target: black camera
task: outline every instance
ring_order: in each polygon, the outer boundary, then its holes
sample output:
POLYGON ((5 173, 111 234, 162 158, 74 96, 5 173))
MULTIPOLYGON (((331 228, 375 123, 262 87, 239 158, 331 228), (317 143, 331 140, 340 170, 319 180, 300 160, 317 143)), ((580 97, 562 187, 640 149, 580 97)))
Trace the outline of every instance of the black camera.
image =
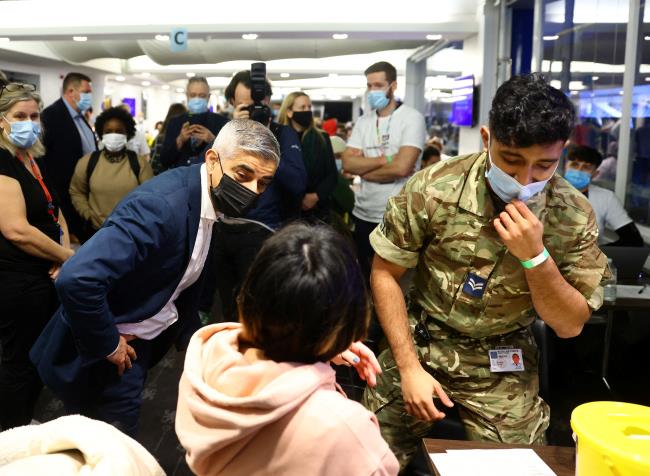
POLYGON ((249 112, 251 119, 261 123, 266 126, 268 126, 271 118, 271 112, 270 108, 262 103, 266 96, 267 87, 266 86, 266 67, 265 63, 259 62, 257 63, 252 63, 250 72, 251 86, 251 95, 254 103, 246 108, 249 112))

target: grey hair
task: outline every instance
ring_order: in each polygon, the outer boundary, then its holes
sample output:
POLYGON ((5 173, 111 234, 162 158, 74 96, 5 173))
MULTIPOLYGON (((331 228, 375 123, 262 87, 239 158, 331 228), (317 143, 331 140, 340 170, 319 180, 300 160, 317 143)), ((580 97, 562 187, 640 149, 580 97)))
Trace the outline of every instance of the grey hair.
POLYGON ((204 84, 209 88, 210 87, 207 78, 202 76, 195 76, 190 78, 189 79, 186 88, 187 89, 189 89, 190 85, 194 83, 200 83, 204 84))
POLYGON ((241 153, 249 154, 266 161, 271 161, 278 166, 280 159, 280 147, 278 142, 273 133, 259 122, 248 119, 236 119, 228 122, 220 131, 214 142, 212 149, 216 151, 219 156, 227 160, 235 157, 241 153))

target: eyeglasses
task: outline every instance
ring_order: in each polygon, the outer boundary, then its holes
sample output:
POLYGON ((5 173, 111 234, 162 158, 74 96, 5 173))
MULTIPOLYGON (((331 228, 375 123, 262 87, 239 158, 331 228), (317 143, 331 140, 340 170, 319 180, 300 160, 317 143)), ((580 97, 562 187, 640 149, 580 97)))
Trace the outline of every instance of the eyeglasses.
POLYGON ((15 92, 21 90, 27 91, 28 92, 32 92, 36 90, 35 86, 31 84, 27 83, 8 83, 0 85, 0 99, 5 90, 9 92, 15 92))

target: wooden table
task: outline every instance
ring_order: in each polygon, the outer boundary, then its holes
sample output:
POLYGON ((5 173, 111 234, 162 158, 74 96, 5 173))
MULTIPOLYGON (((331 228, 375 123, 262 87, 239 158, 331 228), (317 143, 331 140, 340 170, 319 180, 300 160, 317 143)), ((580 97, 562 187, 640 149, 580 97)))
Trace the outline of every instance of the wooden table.
POLYGON ((431 453, 443 453, 450 449, 456 450, 463 449, 497 449, 528 448, 533 449, 538 456, 559 476, 575 476, 575 447, 547 446, 538 446, 501 444, 488 442, 434 439, 426 438, 422 440, 421 450, 425 452, 428 465, 432 475, 440 476, 428 454, 431 453))

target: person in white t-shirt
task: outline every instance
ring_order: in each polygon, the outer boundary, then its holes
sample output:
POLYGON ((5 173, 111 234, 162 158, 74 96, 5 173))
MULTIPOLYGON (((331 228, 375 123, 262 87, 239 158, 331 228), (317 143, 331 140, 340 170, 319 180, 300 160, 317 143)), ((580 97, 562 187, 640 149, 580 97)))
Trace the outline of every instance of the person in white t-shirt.
POLYGON ((614 193, 610 190, 591 184, 591 180, 595 177, 597 170, 603 159, 601 154, 595 149, 585 146, 571 146, 567 151, 565 178, 572 185, 586 195, 594 210, 599 231, 599 245, 608 244, 618 246, 643 246, 644 242, 636 226, 614 193), (615 231, 618 236, 618 241, 608 243, 604 233, 606 229, 615 231))
POLYGON ((397 71, 389 62, 377 62, 366 69, 368 104, 372 110, 359 118, 354 127, 343 155, 343 167, 347 172, 361 176, 360 190, 355 194, 355 205, 352 213, 355 227, 354 236, 361 266, 368 279, 370 272, 370 265, 374 252, 369 242, 369 235, 382 220, 388 199, 399 192, 408 178, 418 169, 417 163, 427 137, 424 117, 421 113, 406 105, 399 105, 395 99, 397 71))
MULTIPOLYGON (((147 143, 145 135, 141 130, 136 129, 136 133, 127 143, 127 149, 133 151, 140 157, 150 162, 150 148, 147 143)), ((131 114, 131 110, 128 104, 123 103, 118 106, 120 107, 130 114, 131 114)))

